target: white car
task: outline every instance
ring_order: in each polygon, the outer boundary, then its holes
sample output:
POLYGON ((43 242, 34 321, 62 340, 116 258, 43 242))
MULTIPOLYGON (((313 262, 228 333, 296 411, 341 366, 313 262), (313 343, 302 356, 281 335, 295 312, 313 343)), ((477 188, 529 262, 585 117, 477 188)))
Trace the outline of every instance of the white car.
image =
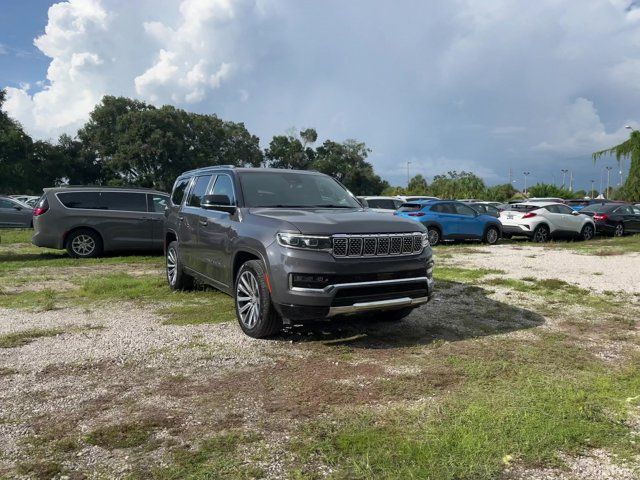
POLYGON ((403 203, 409 203, 417 201, 434 200, 440 200, 438 197, 428 196, 411 195, 407 196, 402 195, 398 195, 396 198, 400 199, 403 203))
POLYGON ((566 205, 552 202, 525 202, 510 205, 509 209, 502 211, 499 218, 503 226, 503 237, 508 238, 515 236, 525 236, 536 242, 546 242, 553 238, 566 237, 579 238, 585 240, 592 239, 596 231, 594 221, 588 216, 575 211, 566 205))
POLYGON ((364 206, 372 210, 383 213, 388 213, 393 214, 404 202, 396 197, 380 196, 360 196, 362 197, 357 197, 364 206))

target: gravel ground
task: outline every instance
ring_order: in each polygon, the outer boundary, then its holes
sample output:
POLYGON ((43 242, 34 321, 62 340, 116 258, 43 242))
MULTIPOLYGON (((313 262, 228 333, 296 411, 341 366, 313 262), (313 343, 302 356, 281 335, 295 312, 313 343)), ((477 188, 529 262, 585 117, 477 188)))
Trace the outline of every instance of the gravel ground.
POLYGON ((559 279, 597 292, 608 291, 621 291, 629 293, 640 293, 640 253, 630 253, 622 255, 602 256, 580 254, 566 249, 550 249, 539 247, 505 244, 488 247, 479 247, 469 254, 462 250, 443 250, 453 254, 453 258, 447 260, 443 263, 458 265, 467 268, 483 268, 503 270, 503 276, 515 279, 526 277, 534 277, 540 279, 559 279))

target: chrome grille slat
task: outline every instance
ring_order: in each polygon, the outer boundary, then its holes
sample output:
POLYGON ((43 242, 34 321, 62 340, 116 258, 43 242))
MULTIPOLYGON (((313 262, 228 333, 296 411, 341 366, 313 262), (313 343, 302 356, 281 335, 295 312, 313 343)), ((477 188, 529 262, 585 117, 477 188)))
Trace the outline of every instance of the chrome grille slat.
POLYGON ((332 236, 332 252, 335 257, 368 257, 417 255, 423 251, 422 243, 422 233, 418 232, 413 233, 395 234, 341 234, 332 236))

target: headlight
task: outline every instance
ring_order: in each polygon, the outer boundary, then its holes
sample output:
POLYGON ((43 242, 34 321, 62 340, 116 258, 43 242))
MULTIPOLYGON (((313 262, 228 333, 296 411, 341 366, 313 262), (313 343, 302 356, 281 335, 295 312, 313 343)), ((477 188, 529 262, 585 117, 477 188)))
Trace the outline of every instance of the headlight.
POLYGON ((423 233, 422 236, 422 245, 423 247, 427 247, 431 244, 429 244, 428 235, 427 233, 423 233))
POLYGON ((289 233, 277 233, 277 240, 280 245, 285 247, 309 250, 329 250, 331 247, 330 237, 306 235, 289 233))

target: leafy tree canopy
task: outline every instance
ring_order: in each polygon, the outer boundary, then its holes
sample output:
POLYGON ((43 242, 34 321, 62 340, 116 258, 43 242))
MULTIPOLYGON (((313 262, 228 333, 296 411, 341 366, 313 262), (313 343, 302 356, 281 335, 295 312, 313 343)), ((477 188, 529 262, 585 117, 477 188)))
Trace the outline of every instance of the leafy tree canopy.
POLYGON ((614 156, 619 164, 622 158, 630 158, 631 161, 629 173, 625 182, 618 193, 616 191, 616 196, 621 199, 633 202, 640 202, 640 131, 633 130, 626 141, 614 147, 593 153, 593 160, 596 161, 604 156, 614 156))

